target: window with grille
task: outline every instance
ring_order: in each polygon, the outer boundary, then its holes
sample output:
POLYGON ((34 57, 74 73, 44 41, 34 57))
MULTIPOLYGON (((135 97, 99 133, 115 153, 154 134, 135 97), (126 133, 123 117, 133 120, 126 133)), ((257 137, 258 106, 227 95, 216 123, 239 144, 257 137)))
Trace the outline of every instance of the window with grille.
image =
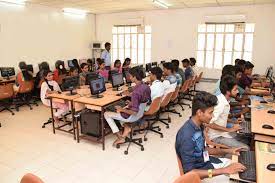
POLYGON ((112 46, 112 59, 113 63, 116 59, 120 59, 123 62, 126 57, 127 59, 127 57, 131 58, 133 64, 144 64, 150 62, 151 62, 151 26, 135 26, 137 25, 130 26, 126 25, 128 26, 114 26, 112 30, 113 39, 112 46))
POLYGON ((198 36, 197 59, 197 66, 202 67, 220 69, 225 65, 230 64, 234 64, 234 60, 238 58, 243 59, 248 61, 252 61, 253 38, 254 28, 255 24, 247 23, 237 23, 225 24, 220 23, 216 24, 200 24, 198 27, 198 36))

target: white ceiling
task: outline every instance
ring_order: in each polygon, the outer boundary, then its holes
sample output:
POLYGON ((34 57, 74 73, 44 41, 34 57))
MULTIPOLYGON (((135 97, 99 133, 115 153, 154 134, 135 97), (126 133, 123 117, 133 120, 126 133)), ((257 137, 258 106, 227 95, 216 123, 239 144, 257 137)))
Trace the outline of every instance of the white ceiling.
MULTIPOLYGON (((122 12, 129 11, 149 10, 164 9, 154 4, 152 0, 28 0, 28 3, 38 4, 58 8, 66 8, 64 7, 73 8, 87 10, 88 12, 97 14, 104 13, 122 12)), ((169 9, 185 8, 202 7, 215 7, 221 6, 244 5, 258 4, 269 3, 275 3, 275 0, 161 0, 161 1, 171 5, 169 9)))

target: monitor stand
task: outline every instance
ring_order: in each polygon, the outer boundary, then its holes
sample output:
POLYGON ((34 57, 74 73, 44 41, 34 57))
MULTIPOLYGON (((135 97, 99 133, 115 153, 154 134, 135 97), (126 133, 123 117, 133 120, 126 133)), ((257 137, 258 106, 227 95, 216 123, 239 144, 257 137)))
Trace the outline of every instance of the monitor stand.
POLYGON ((75 92, 72 91, 74 90, 68 90, 71 92, 65 95, 70 96, 72 96, 78 94, 75 92))
POLYGON ((119 87, 115 87, 114 89, 113 87, 113 91, 121 91, 123 89, 119 87))
POLYGON ((10 76, 8 75, 6 78, 6 80, 10 80, 10 76))
POLYGON ((96 98, 94 99, 102 98, 105 96, 98 94, 95 95, 92 95, 91 98, 96 98))

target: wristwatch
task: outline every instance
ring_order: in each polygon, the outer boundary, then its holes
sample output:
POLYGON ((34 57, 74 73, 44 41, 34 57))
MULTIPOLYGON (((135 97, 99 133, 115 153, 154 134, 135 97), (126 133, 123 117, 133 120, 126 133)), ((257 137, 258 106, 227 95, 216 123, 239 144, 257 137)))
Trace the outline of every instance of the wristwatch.
POLYGON ((213 170, 212 169, 208 169, 208 178, 212 178, 213 174, 213 170))

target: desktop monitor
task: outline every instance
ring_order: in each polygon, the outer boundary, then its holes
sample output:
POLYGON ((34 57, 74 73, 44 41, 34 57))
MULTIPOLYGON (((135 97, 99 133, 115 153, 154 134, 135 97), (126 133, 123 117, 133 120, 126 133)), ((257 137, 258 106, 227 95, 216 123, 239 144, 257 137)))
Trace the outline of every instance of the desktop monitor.
POLYGON ((27 71, 31 71, 33 74, 34 69, 33 71, 33 65, 29 64, 27 66, 27 71))
POLYGON ((104 79, 103 77, 99 77, 99 78, 92 80, 91 79, 89 83, 90 85, 90 89, 92 97, 98 98, 102 98, 104 96, 98 94, 105 92, 103 91, 107 91, 106 90, 104 79))
POLYGON ((70 91, 70 94, 68 95, 75 95, 76 93, 71 92, 79 86, 79 76, 70 76, 72 77, 67 77, 63 79, 62 87, 63 91, 70 91))
POLYGON ((152 64, 151 63, 147 63, 146 66, 146 72, 149 72, 151 69, 152 68, 152 64))
POLYGON ((152 67, 157 67, 158 63, 157 65, 157 62, 152 62, 151 66, 152 64, 152 67))
POLYGON ((111 75, 112 81, 111 79, 112 83, 112 87, 117 89, 117 91, 120 86, 124 85, 123 76, 123 74, 121 73, 115 73, 117 74, 113 74, 111 75))
POLYGON ((10 76, 15 76, 15 71, 14 67, 2 67, 1 70, 1 75, 4 79, 5 76, 8 80, 10 76))
POLYGON ((125 70, 123 74, 124 74, 124 76, 125 80, 128 85, 132 83, 132 80, 131 82, 130 77, 129 70, 125 70))
POLYGON ((68 60, 67 63, 68 63, 68 67, 71 67, 69 68, 74 67, 75 67, 74 62, 73 64, 73 60, 68 60))
POLYGON ((108 76, 109 76, 108 80, 111 81, 112 81, 112 77, 110 77, 114 74, 117 74, 119 72, 116 70, 109 70, 109 72, 108 76))
POLYGON ((99 78, 99 75, 97 73, 93 72, 90 72, 86 74, 85 84, 88 85, 89 85, 91 80, 94 80, 99 78))

